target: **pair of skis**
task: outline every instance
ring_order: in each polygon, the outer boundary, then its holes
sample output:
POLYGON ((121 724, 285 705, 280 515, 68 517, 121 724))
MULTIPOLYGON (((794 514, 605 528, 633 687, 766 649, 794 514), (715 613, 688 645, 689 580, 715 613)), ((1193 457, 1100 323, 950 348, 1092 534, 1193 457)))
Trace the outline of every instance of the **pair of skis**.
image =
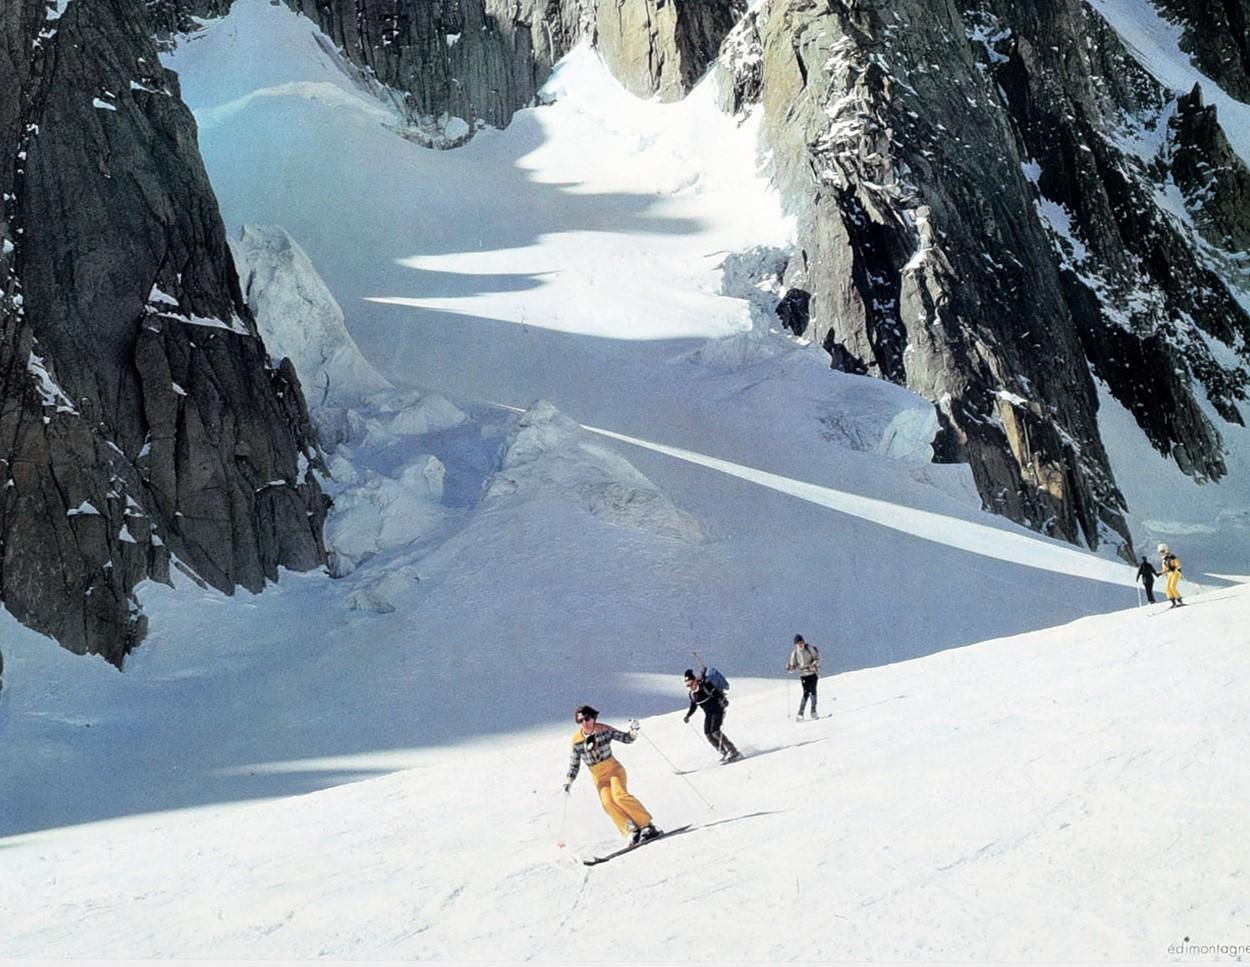
POLYGON ((690 831, 695 828, 693 824, 687 824, 673 829, 661 831, 649 838, 626 846, 605 855, 588 858, 582 861, 587 866, 597 865, 627 854, 647 845, 669 837, 690 831))

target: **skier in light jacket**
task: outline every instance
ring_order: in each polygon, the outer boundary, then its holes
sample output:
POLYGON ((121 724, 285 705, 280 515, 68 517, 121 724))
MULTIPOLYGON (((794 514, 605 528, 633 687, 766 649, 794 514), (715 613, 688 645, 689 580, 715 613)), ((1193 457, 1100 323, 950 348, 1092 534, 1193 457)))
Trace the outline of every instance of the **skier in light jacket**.
POLYGON ((598 711, 587 704, 575 709, 575 720, 579 727, 573 736, 569 767, 563 789, 566 795, 579 772, 581 761, 585 761, 594 780, 603 808, 623 835, 628 835, 635 844, 659 834, 648 811, 628 790, 626 770, 612 754, 611 741, 633 743, 640 727, 636 721, 631 720, 629 732, 623 732, 605 724, 598 723, 598 711))
POLYGON ((1173 608, 1184 605, 1179 588, 1179 583, 1182 576, 1181 562, 1177 556, 1169 550, 1168 545, 1160 543, 1157 547, 1161 557, 1161 571, 1166 580, 1165 590, 1173 608))
POLYGON ((796 720, 802 720, 809 698, 811 702, 810 719, 819 719, 817 711, 817 691, 820 669, 819 649, 808 644, 800 634, 795 634, 794 645, 786 666, 787 671, 799 671, 803 692, 796 720))

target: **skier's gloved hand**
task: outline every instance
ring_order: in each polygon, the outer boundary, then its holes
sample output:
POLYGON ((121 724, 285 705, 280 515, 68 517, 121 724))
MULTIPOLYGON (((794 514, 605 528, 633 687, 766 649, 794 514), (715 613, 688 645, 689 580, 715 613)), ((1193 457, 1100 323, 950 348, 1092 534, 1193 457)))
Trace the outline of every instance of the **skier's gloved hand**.
POLYGON ((691 717, 688 713, 683 719, 684 723, 689 723, 691 717))
POLYGON ((636 733, 636 732, 640 731, 640 723, 635 719, 631 718, 629 721, 629 731, 636 733))
POLYGON ((562 792, 567 795, 570 791, 571 783, 566 781, 562 786, 562 792))

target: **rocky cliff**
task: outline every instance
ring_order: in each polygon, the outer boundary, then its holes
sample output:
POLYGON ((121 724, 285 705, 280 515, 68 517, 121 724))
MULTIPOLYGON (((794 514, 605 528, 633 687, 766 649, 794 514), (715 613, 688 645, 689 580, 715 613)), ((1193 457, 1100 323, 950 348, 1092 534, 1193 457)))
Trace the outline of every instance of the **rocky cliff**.
POLYGON ((1151 442, 1199 480, 1224 474, 1219 433, 1199 403, 1206 395, 1224 420, 1238 422, 1247 379, 1245 363, 1220 362, 1244 348, 1250 322, 1220 275, 1221 255, 1197 243, 1199 225, 1211 245, 1228 246, 1243 236, 1245 171, 1197 94, 1177 99, 1164 90, 1129 56, 1110 27, 1081 0, 1044 4, 995 0, 968 8, 941 0, 906 2, 775 0, 757 6, 728 39, 721 56, 728 104, 762 103, 779 184, 801 219, 801 250, 788 276, 807 310, 789 324, 824 343, 838 367, 904 383, 936 402, 942 419, 941 457, 970 462, 987 506, 1072 542, 1127 544, 1124 505, 1098 434, 1096 379, 1133 413, 1151 442), (1179 219, 1157 205, 1158 190, 1171 180, 1217 202, 1179 219))
MULTIPOLYGON (((617 77, 639 96, 681 97, 718 56, 726 109, 762 104, 775 178, 801 223, 800 246, 787 273, 783 321, 827 347, 834 366, 903 383, 935 401, 943 422, 938 458, 970 463, 987 507, 1071 542, 1128 547, 1124 507, 1096 422, 1099 386, 1130 409, 1153 445, 1199 481, 1224 475, 1220 431, 1201 401, 1209 399, 1219 419, 1238 422, 1248 376, 1240 352, 1250 321, 1225 284, 1237 271, 1230 258, 1247 243, 1249 177, 1199 90, 1179 96, 1165 90, 1134 60, 1095 8, 1084 0, 1037 4, 1020 0, 765 0, 761 3, 661 0, 449 0, 433 4, 288 0, 320 23, 356 62, 409 93, 415 111, 500 124, 531 99, 554 61, 582 36, 591 38, 617 77), (1158 201, 1171 192, 1183 196, 1180 215, 1158 201)), ((1246 0, 1160 0, 1199 64, 1234 93, 1246 89, 1246 0)))
POLYGON ((73 650, 100 654, 117 665, 144 636, 146 623, 133 592, 143 579, 167 580, 173 565, 227 592, 239 585, 257 592, 282 566, 305 570, 324 563, 321 529, 326 504, 310 471, 320 458, 294 370, 270 361, 242 298, 218 210, 197 150, 194 120, 180 100, 176 78, 161 68, 144 4, 138 0, 14 0, 0 14, 0 155, 12 161, 0 167, 4 207, 0 230, 0 471, 0 597, 14 616, 73 650))
POLYGON ((1202 71, 1240 100, 1250 100, 1250 0, 1158 0, 1158 7, 1170 20, 1181 28, 1181 45, 1193 58, 1202 71))
MULTIPOLYGON (((530 105, 555 63, 582 38, 593 40, 618 79, 639 97, 657 94, 664 100, 677 100, 687 93, 716 57, 721 41, 745 9, 745 0, 407 0, 285 0, 292 8, 312 18, 352 62, 389 88, 400 91, 415 134, 434 146, 447 147, 463 143, 481 123, 504 128, 516 111, 530 105)), ((184 9, 164 14, 167 24, 187 19, 184 9)), ((223 0, 199 0, 198 13, 210 12, 206 4, 222 5, 223 0)))
MULTIPOLYGON (((1153 445, 1199 481, 1224 475, 1220 422, 1239 422, 1247 391, 1249 318, 1229 287, 1246 273, 1238 257, 1250 239, 1250 176, 1201 90, 1169 92, 1141 67, 1088 0, 760 0, 354 0, 285 0, 318 24, 366 81, 390 89, 426 143, 450 148, 532 102, 555 61, 580 39, 591 38, 615 73, 635 94, 679 98, 716 62, 726 110, 760 106, 774 177, 800 224, 799 244, 785 273, 784 325, 823 344, 835 367, 902 383, 933 400, 941 418, 938 459, 969 462, 986 506, 1052 535, 1090 546, 1129 546, 1125 507, 1097 426, 1100 393, 1124 404, 1153 445)), ((173 557, 220 587, 258 587, 281 564, 307 568, 321 561, 321 498, 305 471, 316 454, 290 367, 270 368, 240 294, 176 81, 159 68, 150 38, 228 9, 229 0, 109 0, 96 3, 17 1, 0 14, 0 58, 13 83, 0 87, 0 142, 17 162, 4 173, 2 372, 6 389, 0 436, 11 476, 0 511, 5 544, 0 586, 10 609, 74 647, 119 658, 143 633, 131 590, 144 576, 163 577, 173 557)), ((1246 0, 1159 0, 1201 67, 1234 94, 1246 91, 1246 0)))

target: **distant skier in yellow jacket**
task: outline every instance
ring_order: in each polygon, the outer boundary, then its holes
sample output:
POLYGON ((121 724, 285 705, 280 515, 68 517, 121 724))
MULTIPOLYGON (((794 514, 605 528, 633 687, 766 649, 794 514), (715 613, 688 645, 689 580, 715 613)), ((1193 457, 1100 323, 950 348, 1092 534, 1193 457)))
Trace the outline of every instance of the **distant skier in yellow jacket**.
POLYGON ((575 712, 575 720, 580 726, 573 736, 569 768, 563 788, 566 794, 578 774, 582 760, 586 762, 593 778, 604 810, 613 821, 623 835, 629 835, 634 844, 660 834, 652 822, 652 817, 639 800, 628 792, 626 770, 611 753, 612 740, 630 743, 634 741, 638 732, 638 723, 631 720, 631 729, 627 733, 597 722, 599 711, 588 705, 582 705, 575 712))
POLYGON ((1182 576, 1181 562, 1177 556, 1170 551, 1167 544, 1159 544, 1158 548, 1161 558, 1161 571, 1166 581, 1165 587, 1167 596, 1173 608, 1184 605, 1179 588, 1179 583, 1182 576))

